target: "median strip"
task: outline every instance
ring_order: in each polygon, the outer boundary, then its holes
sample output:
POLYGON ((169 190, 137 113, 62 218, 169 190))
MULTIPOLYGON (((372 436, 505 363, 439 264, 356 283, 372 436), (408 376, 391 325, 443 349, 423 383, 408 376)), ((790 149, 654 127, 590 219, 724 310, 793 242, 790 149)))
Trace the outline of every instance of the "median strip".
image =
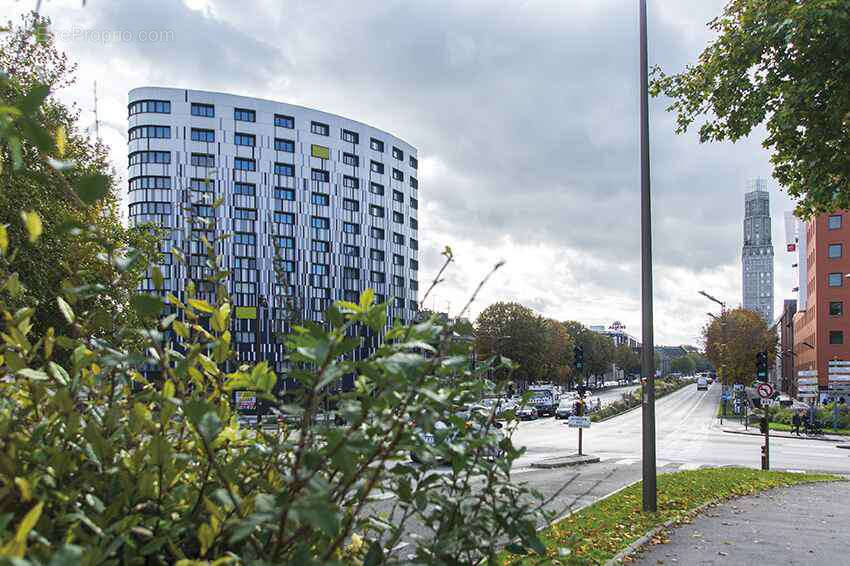
MULTIPOLYGON (((689 518, 705 507, 732 497, 748 495, 772 488, 811 482, 842 480, 837 476, 822 474, 805 474, 737 468, 709 468, 658 475, 658 512, 653 514, 641 512, 642 484, 638 482, 559 521, 540 532, 541 539, 546 548, 547 563, 556 564, 588 563, 603 564, 612 559, 627 548, 635 549, 640 545, 630 546, 660 528, 677 524, 689 518)), ((501 564, 537 564, 542 557, 536 554, 519 555, 505 552, 501 555, 501 564)))

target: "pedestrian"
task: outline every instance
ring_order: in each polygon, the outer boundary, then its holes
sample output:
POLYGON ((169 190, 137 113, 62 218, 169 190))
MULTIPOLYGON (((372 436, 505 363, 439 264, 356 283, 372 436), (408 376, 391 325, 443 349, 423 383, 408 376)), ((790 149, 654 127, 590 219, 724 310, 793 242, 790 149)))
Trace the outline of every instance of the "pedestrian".
POLYGON ((792 423, 794 427, 793 432, 798 436, 800 436, 800 427, 802 423, 802 417, 799 412, 795 411, 792 417, 792 423))
POLYGON ((599 410, 601 409, 601 399, 598 397, 597 396, 596 403, 596 409, 599 410))

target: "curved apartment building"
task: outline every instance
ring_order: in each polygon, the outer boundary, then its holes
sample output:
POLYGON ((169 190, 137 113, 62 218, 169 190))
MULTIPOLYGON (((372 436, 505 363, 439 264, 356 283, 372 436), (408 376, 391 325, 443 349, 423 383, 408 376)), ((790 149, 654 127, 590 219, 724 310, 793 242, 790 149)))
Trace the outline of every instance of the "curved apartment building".
MULTIPOLYGON (((182 295, 188 280, 201 281, 210 272, 200 237, 233 236, 216 240, 216 250, 229 274, 226 284, 236 306, 233 333, 236 350, 243 361, 268 360, 282 370, 282 348, 273 337, 295 317, 320 321, 323 312, 333 300, 356 301, 364 288, 373 287, 380 301, 388 302, 388 320, 412 321, 417 305, 418 275, 418 190, 416 148, 382 130, 343 117, 295 105, 221 93, 170 88, 142 87, 129 92, 128 179, 129 220, 133 224, 152 222, 170 229, 162 268, 167 291, 182 295), (186 265, 179 264, 170 255, 174 247, 186 256, 186 265)), ((145 284, 153 292, 152 280, 145 284)))

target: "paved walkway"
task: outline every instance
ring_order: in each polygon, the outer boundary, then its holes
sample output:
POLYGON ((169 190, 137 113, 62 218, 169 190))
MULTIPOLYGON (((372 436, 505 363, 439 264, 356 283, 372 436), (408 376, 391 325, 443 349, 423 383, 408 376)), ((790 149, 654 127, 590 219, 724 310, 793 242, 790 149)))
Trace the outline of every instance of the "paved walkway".
POLYGON ((847 502, 850 491, 850 482, 835 482, 803 485, 771 490, 759 495, 735 499, 709 509, 691 523, 674 529, 669 535, 670 543, 647 547, 632 564, 647 565, 836 565, 849 563, 847 527, 850 523, 850 507, 847 502))

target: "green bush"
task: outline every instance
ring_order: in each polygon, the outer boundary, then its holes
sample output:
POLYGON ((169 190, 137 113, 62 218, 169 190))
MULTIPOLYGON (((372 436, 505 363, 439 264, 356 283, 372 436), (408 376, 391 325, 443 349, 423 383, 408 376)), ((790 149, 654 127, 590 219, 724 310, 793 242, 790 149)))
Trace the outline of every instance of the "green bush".
MULTIPOLYGON (((0 538, 0 555, 15 564, 304 564, 414 562, 432 564, 471 564, 494 557, 502 542, 543 552, 534 527, 551 516, 542 511, 542 495, 511 481, 510 468, 521 453, 488 413, 462 417, 457 409, 501 388, 483 379, 492 368, 511 369, 511 362, 490 360, 470 372, 468 345, 459 345, 436 319, 386 330, 386 304, 374 304, 371 289, 361 294, 359 303, 337 302, 326 311, 324 326, 306 322, 285 338, 291 377, 300 385, 284 402, 272 394, 279 378, 265 362, 239 366, 231 347, 232 304, 223 284, 227 277, 213 251, 226 234, 200 237, 211 273, 202 296, 191 282, 180 297, 162 291, 162 277, 138 250, 117 247, 86 226, 70 225, 67 236, 97 249, 97 267, 82 274, 88 285, 59 289, 49 305, 19 305, 24 295, 11 261, 22 248, 40 245, 42 219, 36 210, 21 214, 23 242, 0 225, 0 538), (233 390, 248 390, 299 422, 273 430, 242 428, 231 403, 233 390), (108 303, 106 312, 97 299, 112 282, 99 274, 120 276, 140 266, 148 271, 160 293, 134 293, 127 303, 108 303), (134 313, 107 335, 93 336, 84 330, 109 311, 134 313), (57 308, 70 331, 33 331, 40 308, 57 308), (372 357, 357 362, 350 359, 366 329, 384 338, 372 357), (345 426, 317 425, 315 416, 327 405, 337 406, 345 426), (333 386, 343 375, 355 375, 355 389, 339 394, 333 386), (448 462, 441 474, 409 461, 413 451, 426 463, 448 462), (423 442, 424 431, 438 436, 434 445, 423 442), (439 432, 436 422, 449 422, 449 432, 439 432)), ((0 160, 16 174, 39 182, 29 165, 34 160, 68 172, 74 165, 58 160, 61 135, 38 126, 47 88, 24 89, 13 77, 0 75, 4 88, 19 95, 0 106, 0 160)), ((67 176, 68 187, 87 202, 96 203, 101 189, 67 176)))

